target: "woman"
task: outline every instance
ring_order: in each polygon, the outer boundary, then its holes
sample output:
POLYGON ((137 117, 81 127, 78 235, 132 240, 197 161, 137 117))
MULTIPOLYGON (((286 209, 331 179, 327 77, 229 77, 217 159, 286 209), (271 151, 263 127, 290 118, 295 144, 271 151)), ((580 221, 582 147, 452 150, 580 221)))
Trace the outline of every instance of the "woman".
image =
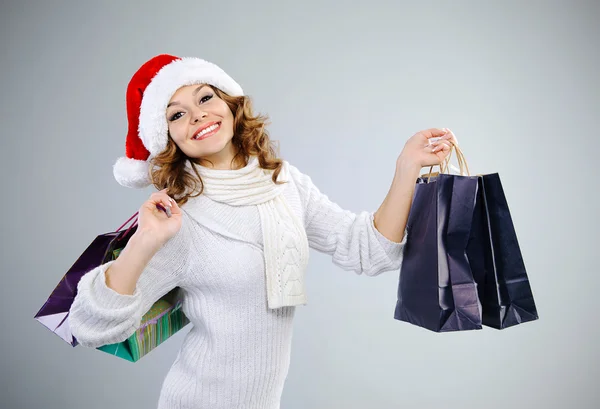
POLYGON ((126 340, 138 327, 142 316, 154 302, 175 287, 183 289, 183 311, 193 324, 169 373, 164 380, 158 405, 159 409, 210 408, 278 409, 289 365, 294 306, 306 304, 304 277, 310 247, 331 255, 334 263, 347 270, 368 275, 399 269, 405 240, 405 229, 416 177, 423 166, 438 164, 445 159, 455 138, 446 128, 421 131, 409 139, 397 161, 396 172, 390 191, 377 212, 355 214, 341 209, 316 188, 309 177, 274 154, 263 117, 255 116, 240 86, 219 67, 200 59, 160 55, 145 63, 132 78, 127 93, 129 128, 126 143, 127 156, 118 160, 114 168, 115 178, 124 186, 140 188, 152 184, 158 189, 139 210, 138 228, 117 260, 105 264, 82 277, 68 318, 72 332, 83 346, 96 347, 126 340), (156 207, 162 205, 170 215, 156 207))

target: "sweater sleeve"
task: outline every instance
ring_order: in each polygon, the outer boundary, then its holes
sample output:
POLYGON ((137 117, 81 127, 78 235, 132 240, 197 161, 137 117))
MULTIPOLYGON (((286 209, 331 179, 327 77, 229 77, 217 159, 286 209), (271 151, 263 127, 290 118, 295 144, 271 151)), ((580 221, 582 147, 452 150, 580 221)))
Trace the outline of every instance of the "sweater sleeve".
POLYGON ((189 242, 188 231, 189 227, 184 214, 181 228, 178 233, 160 248, 150 260, 138 279, 133 295, 126 295, 118 293, 106 285, 105 271, 114 261, 109 262, 98 267, 85 274, 78 283, 76 296, 69 312, 68 320, 71 331, 74 336, 81 345, 94 348, 105 345, 124 341, 139 328, 142 317, 158 299, 180 284, 183 273, 187 270, 189 242))
POLYGON ((370 276, 374 276, 386 271, 399 270, 401 265, 404 246, 406 242, 406 231, 403 240, 399 243, 393 242, 388 239, 375 228, 374 221, 374 212, 363 211, 357 214, 343 209, 333 202, 314 185, 310 177, 302 173, 296 168, 290 165, 290 174, 298 189, 303 207, 305 227, 310 247, 318 251, 331 255, 334 263, 343 269, 370 276))

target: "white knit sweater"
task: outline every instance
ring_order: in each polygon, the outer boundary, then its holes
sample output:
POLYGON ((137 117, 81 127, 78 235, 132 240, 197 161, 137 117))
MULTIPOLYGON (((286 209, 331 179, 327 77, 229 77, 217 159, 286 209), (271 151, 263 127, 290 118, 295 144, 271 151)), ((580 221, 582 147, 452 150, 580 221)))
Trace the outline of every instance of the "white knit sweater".
MULTIPOLYGON (((92 270, 81 279, 76 297, 69 314, 69 324, 74 335, 83 346, 94 347, 123 341, 137 329, 142 316, 155 301, 174 287, 181 287, 184 292, 183 310, 192 325, 174 362, 163 383, 158 409, 279 409, 282 392, 289 367, 293 317, 296 307, 268 308, 260 220, 256 206, 228 206, 201 195, 182 206, 183 216, 181 230, 157 252, 141 275, 134 295, 121 295, 106 286, 104 272, 109 263, 92 270)), ((283 193, 294 211, 302 219, 311 248, 331 255, 334 263, 343 269, 370 276, 400 268, 404 243, 392 243, 374 228, 372 212, 353 213, 342 209, 316 188, 309 177, 289 165, 291 179, 283 193)))

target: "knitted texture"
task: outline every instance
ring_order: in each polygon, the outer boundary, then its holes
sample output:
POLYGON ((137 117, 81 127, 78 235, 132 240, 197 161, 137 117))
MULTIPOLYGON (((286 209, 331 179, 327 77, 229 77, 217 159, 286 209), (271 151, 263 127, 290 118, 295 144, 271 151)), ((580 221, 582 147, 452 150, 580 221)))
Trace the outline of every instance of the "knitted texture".
MULTIPOLYGON (((259 167, 258 158, 254 156, 244 168, 238 170, 226 171, 210 169, 202 166, 197 167, 204 184, 203 194, 214 201, 234 206, 243 206, 256 205, 258 208, 263 236, 266 280, 268 301, 269 308, 278 308, 284 306, 294 306, 306 303, 304 275, 308 260, 309 245, 301 220, 293 211, 282 194, 286 185, 274 184, 272 180, 272 172, 259 167)), ((278 178, 279 182, 289 182, 288 162, 284 162, 278 178)))
MULTIPOLYGON (((278 409, 290 362, 293 318, 296 306, 269 309, 267 299, 263 233, 258 205, 232 206, 201 195, 182 206, 182 226, 179 232, 155 254, 140 277, 133 295, 121 295, 106 286, 104 273, 109 263, 92 270, 81 279, 68 319, 73 333, 82 345, 92 347, 123 341, 135 332, 143 315, 154 302, 173 288, 180 287, 183 292, 183 311, 192 323, 180 350, 163 383, 158 404, 158 409, 278 409)), ((372 276, 388 271, 399 271, 404 243, 390 242, 374 228, 372 212, 353 213, 342 209, 316 188, 309 177, 289 165, 290 182, 283 186, 282 197, 301 223, 310 247, 331 256, 334 263, 345 270, 372 276)), ((285 233, 289 226, 279 230, 285 233)))

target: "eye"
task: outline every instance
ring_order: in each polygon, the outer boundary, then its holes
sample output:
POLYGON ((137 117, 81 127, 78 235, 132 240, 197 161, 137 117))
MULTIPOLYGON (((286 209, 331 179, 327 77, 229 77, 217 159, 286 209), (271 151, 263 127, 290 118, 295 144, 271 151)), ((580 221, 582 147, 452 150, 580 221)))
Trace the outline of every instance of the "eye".
POLYGON ((183 113, 179 111, 177 112, 176 112, 169 117, 169 121, 174 121, 180 118, 183 114, 183 113))
POLYGON ((213 94, 209 94, 204 96, 200 99, 199 103, 200 101, 201 104, 206 102, 210 100, 213 96, 213 94))

